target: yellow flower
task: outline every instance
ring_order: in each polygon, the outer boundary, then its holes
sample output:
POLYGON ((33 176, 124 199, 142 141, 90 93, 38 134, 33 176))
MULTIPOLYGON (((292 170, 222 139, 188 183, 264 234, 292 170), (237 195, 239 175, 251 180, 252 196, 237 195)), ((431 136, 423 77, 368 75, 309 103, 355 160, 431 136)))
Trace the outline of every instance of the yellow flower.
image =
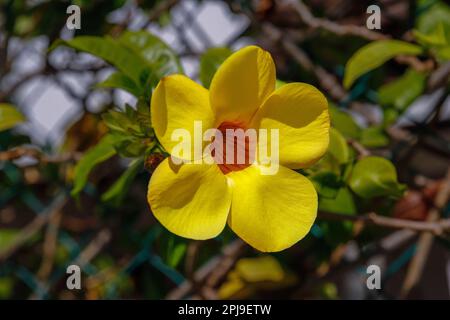
POLYGON ((248 163, 244 165, 190 164, 175 165, 168 157, 159 165, 151 177, 148 190, 148 200, 154 216, 170 231, 182 237, 201 240, 215 237, 224 229, 226 222, 236 234, 253 247, 261 251, 280 251, 293 245, 308 233, 316 217, 318 204, 316 190, 307 178, 293 170, 307 167, 320 159, 327 150, 329 138, 329 119, 327 99, 314 87, 304 83, 289 83, 275 90, 276 75, 274 63, 269 53, 256 46, 249 46, 234 53, 220 66, 213 78, 209 91, 183 75, 172 75, 162 79, 153 93, 151 104, 152 125, 161 144, 169 153, 178 142, 171 139, 172 132, 182 127, 194 135, 194 121, 201 121, 204 128, 238 128, 279 129, 279 171, 273 175, 261 175, 259 162, 248 163))

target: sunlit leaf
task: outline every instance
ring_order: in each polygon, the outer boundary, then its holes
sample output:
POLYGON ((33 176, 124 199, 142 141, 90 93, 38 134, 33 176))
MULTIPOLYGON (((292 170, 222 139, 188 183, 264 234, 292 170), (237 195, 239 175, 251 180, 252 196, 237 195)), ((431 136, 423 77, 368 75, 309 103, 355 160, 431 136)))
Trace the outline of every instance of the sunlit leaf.
POLYGON ((229 48, 223 47, 218 47, 216 48, 210 48, 201 56, 200 61, 200 79, 203 85, 207 88, 209 88, 212 79, 218 68, 232 52, 229 48))
POLYGON ((341 135, 339 131, 331 127, 330 132, 330 140, 328 149, 328 153, 330 153, 333 158, 340 164, 342 164, 347 163, 350 159, 350 150, 348 146, 347 140, 341 135))
POLYGON ((108 78, 101 82, 97 84, 97 87, 106 88, 112 88, 121 89, 126 91, 138 98, 141 94, 141 90, 137 84, 130 78, 126 75, 121 72, 116 72, 111 74, 108 78))
POLYGON ((404 186, 397 181, 397 174, 394 165, 389 160, 379 157, 371 156, 362 159, 357 162, 353 168, 353 170, 349 179, 349 184, 352 190, 358 195, 363 198, 370 198, 382 196, 390 196, 397 197, 401 196, 405 188, 404 186))
POLYGON ((426 75, 413 69, 409 69, 404 75, 391 82, 388 83, 380 87, 378 91, 380 104, 384 107, 392 106, 399 111, 404 111, 418 96, 422 94, 425 88, 426 80, 426 75))
POLYGON ((341 134, 348 138, 357 139, 359 138, 361 133, 361 129, 350 114, 340 110, 331 103, 329 109, 332 126, 338 130, 341 134))
POLYGON ((0 131, 7 130, 12 128, 18 124, 23 122, 25 121, 25 117, 12 105, 4 103, 0 103, 0 131))
POLYGON ((376 148, 383 147, 389 144, 389 139, 384 132, 382 128, 378 127, 370 127, 365 129, 364 129, 361 136, 360 143, 365 146, 371 148, 376 148))
POLYGON ((67 41, 63 40, 58 40, 53 43, 49 50, 52 50, 58 46, 63 45, 73 48, 77 50, 89 53, 102 59, 110 63, 123 73, 132 79, 136 83, 140 83, 143 70, 148 63, 138 54, 111 38, 107 37, 79 36, 67 41))
POLYGON ((115 140, 111 135, 106 135, 101 139, 99 143, 87 151, 76 165, 75 169, 74 178, 74 186, 71 192, 71 196, 76 196, 82 191, 88 180, 89 175, 93 168, 100 163, 105 161, 115 155, 116 151, 113 144, 115 140))
POLYGON ((179 73, 183 73, 183 70, 176 54, 166 43, 156 36, 146 31, 125 31, 119 39, 119 42, 137 54, 145 60, 150 68, 149 70, 151 74, 147 76, 150 77, 157 82, 162 77, 170 74, 179 73))
POLYGON ((375 41, 368 44, 359 49, 349 60, 346 65, 344 80, 344 87, 347 89, 351 87, 355 80, 359 78, 362 75, 382 65, 387 61, 399 55, 418 55, 423 52, 421 47, 405 42, 397 40, 381 40, 379 41, 375 41))
POLYGON ((352 193, 345 187, 341 187, 338 191, 335 198, 319 197, 319 210, 327 212, 345 214, 356 214, 357 210, 352 193))

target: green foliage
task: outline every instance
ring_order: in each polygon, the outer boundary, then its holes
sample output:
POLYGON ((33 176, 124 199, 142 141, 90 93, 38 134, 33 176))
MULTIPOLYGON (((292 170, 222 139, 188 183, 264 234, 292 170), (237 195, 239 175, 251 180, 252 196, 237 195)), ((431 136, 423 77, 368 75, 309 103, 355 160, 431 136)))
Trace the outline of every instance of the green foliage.
POLYGON ((372 127, 370 127, 362 130, 362 134, 360 140, 361 144, 369 148, 377 148, 387 146, 389 143, 389 139, 384 132, 383 128, 376 126, 372 127))
POLYGON ((330 103, 329 108, 332 126, 338 130, 341 134, 347 138, 359 139, 361 133, 361 129, 350 114, 347 113, 338 109, 335 105, 330 103))
POLYGON ((209 88, 212 79, 214 75, 219 67, 232 52, 229 48, 223 47, 219 47, 215 48, 210 48, 201 56, 200 61, 200 79, 203 85, 207 88, 209 88))
POLYGON ((89 53, 102 59, 108 62, 117 68, 120 72, 112 75, 98 86, 120 88, 133 94, 137 97, 143 96, 148 99, 151 92, 151 88, 155 86, 161 77, 174 73, 182 73, 182 69, 178 58, 171 48, 160 39, 146 31, 126 31, 117 39, 106 37, 80 36, 67 41, 62 40, 58 40, 53 43, 49 50, 53 50, 60 45, 64 45, 80 51, 89 53))
POLYGON ((347 89, 351 87, 355 80, 359 78, 362 75, 382 65, 389 60, 399 55, 418 55, 422 53, 422 48, 418 46, 405 42, 397 40, 382 40, 378 41, 375 41, 368 44, 359 49, 349 60, 346 65, 344 80, 344 87, 347 89))
POLYGON ((337 162, 339 164, 344 164, 350 161, 351 154, 350 153, 350 149, 346 140, 336 129, 332 128, 330 130, 330 141, 329 145, 328 152, 337 162))
POLYGON ((356 214, 357 212, 355 201, 352 194, 347 187, 342 187, 338 189, 334 198, 319 197, 319 210, 327 212, 337 213, 344 214, 356 214))
POLYGON ((100 142, 85 153, 81 159, 77 164, 75 168, 74 177, 74 186, 70 194, 75 197, 82 191, 88 180, 89 175, 93 168, 100 163, 105 161, 115 155, 116 151, 114 147, 114 139, 112 135, 107 135, 102 138, 100 142))
POLYGON ((4 103, 0 103, 0 131, 7 130, 12 128, 18 124, 25 121, 25 117, 12 105, 4 103))
POLYGON ((334 198, 336 197, 340 187, 343 185, 338 175, 332 172, 322 171, 311 177, 311 181, 312 181, 319 195, 320 195, 326 198, 334 198))
POLYGON ((125 90, 135 96, 140 96, 142 93, 142 91, 133 80, 126 75, 121 72, 113 72, 108 78, 101 82, 97 84, 97 87, 104 88, 113 88, 125 90))
POLYGON ((125 171, 107 191, 102 195, 101 200, 105 202, 109 202, 115 206, 117 206, 121 204, 126 194, 126 190, 128 190, 131 184, 138 173, 142 169, 144 160, 141 157, 132 161, 129 166, 125 171))
POLYGON ((183 73, 183 70, 176 54, 168 45, 159 38, 146 31, 136 31, 134 32, 128 31, 123 33, 119 40, 119 42, 141 57, 147 62, 149 69, 149 78, 146 79, 145 85, 151 84, 156 85, 160 78, 170 74, 179 73, 183 73))
POLYGON ((146 61, 140 56, 111 37, 80 36, 67 41, 63 40, 57 40, 49 49, 50 51, 61 45, 64 45, 80 51, 86 52, 98 57, 110 63, 123 73, 133 80, 136 84, 142 84, 142 77, 144 66, 146 66, 146 61))
POLYGON ((404 191, 405 187, 397 181, 397 174, 394 165, 389 160, 379 157, 372 156, 361 159, 357 162, 353 168, 349 181, 349 185, 353 191, 359 196, 363 198, 372 198, 382 196, 400 197, 404 191))
POLYGON ((385 108, 392 107, 401 112, 405 111, 406 109, 418 96, 422 94, 425 88, 426 80, 426 75, 413 69, 409 69, 405 74, 391 82, 388 83, 380 87, 378 91, 379 99, 380 104, 385 108))

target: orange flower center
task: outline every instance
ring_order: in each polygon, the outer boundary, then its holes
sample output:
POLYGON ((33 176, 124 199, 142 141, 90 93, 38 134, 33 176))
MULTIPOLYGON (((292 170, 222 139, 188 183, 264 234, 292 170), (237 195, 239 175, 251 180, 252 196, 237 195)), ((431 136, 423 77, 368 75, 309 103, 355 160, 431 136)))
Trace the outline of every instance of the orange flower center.
POLYGON ((218 128, 216 135, 213 140, 211 154, 216 163, 224 174, 226 174, 232 171, 240 171, 250 166, 254 159, 254 151, 256 143, 256 130, 247 130, 244 126, 238 123, 226 122, 222 122, 218 128))

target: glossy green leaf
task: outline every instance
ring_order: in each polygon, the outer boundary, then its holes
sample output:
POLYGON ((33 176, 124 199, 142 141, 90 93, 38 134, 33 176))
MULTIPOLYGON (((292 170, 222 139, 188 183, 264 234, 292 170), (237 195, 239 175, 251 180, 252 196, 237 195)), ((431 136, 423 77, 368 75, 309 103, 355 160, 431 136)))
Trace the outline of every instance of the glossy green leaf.
POLYGON ((166 43, 156 36, 146 31, 125 31, 119 39, 119 42, 137 54, 145 60, 150 68, 150 74, 149 76, 158 81, 162 77, 170 74, 179 73, 183 73, 183 70, 176 54, 166 43))
POLYGON ((333 128, 331 128, 330 131, 330 140, 328 149, 328 153, 330 153, 333 158, 340 164, 342 164, 347 163, 350 159, 350 154, 349 147, 347 141, 340 133, 340 132, 333 128))
POLYGON ((63 40, 58 40, 54 43, 52 45, 49 50, 52 50, 58 46, 63 45, 73 48, 77 50, 89 53, 102 59, 110 63, 123 73, 132 79, 136 83, 140 83, 143 70, 147 64, 146 60, 132 50, 124 46, 112 38, 106 37, 80 36, 67 41, 63 40))
POLYGON ((385 133, 384 132, 382 128, 378 127, 371 127, 364 129, 361 136, 360 143, 365 146, 371 148, 376 148, 383 147, 389 144, 389 139, 385 133))
POLYGON ((0 103, 0 131, 7 130, 12 128, 18 124, 23 122, 25 121, 25 117, 12 105, 4 103, 0 103))
POLYGON ((203 85, 207 88, 209 88, 212 79, 218 68, 232 52, 229 48, 223 47, 218 47, 216 48, 210 48, 201 56, 200 61, 200 79, 203 85))
POLYGON ((442 24, 444 27, 447 39, 450 39, 450 34, 448 33, 448 29, 450 26, 450 6, 441 1, 438 1, 417 18, 417 22, 416 27, 417 30, 424 34, 429 34, 435 30, 439 24, 442 24))
POLYGON ((349 181, 349 185, 356 194, 363 198, 370 198, 382 196, 387 196, 400 197, 402 194, 405 188, 402 184, 398 183, 396 170, 393 164, 389 160, 379 157, 371 156, 362 159, 357 162, 353 168, 349 181))
POLYGON ((402 112, 419 96, 423 93, 426 83, 426 75, 413 69, 409 69, 404 75, 399 78, 380 87, 378 91, 380 104, 384 107, 393 106, 397 110, 402 112))
POLYGON ((74 186, 71 192, 71 196, 76 196, 82 191, 88 180, 89 175, 93 168, 100 163, 105 161, 115 155, 116 153, 114 146, 115 139, 110 135, 105 135, 99 143, 87 151, 75 166, 74 177, 74 186))
POLYGON ((110 202, 116 206, 120 204, 127 193, 130 186, 133 181, 138 173, 143 167, 143 160, 142 158, 136 159, 130 163, 129 167, 125 171, 107 191, 102 195, 101 200, 104 202, 110 202))
POLYGON ((445 35, 446 31, 443 23, 439 22, 435 27, 433 30, 428 33, 424 33, 418 30, 413 30, 413 34, 415 38, 418 42, 424 46, 429 47, 440 46, 444 46, 448 43, 445 35))
POLYGON ((331 121, 332 126, 338 130, 341 134, 348 138, 359 139, 361 133, 361 129, 355 121, 351 115, 341 110, 332 104, 330 104, 329 110, 331 121))
POLYGON ((168 259, 167 263, 170 267, 175 268, 177 267, 183 258, 187 250, 187 244, 185 243, 179 243, 175 245, 174 245, 168 257, 168 259))
POLYGON ((97 84, 97 87, 106 88, 112 88, 121 89, 130 93, 136 97, 140 96, 142 91, 136 83, 129 77, 121 72, 116 72, 111 74, 108 78, 101 82, 97 84))
POLYGON ((347 89, 351 87, 355 80, 359 78, 362 75, 382 65, 387 61, 399 55, 418 55, 422 53, 422 47, 398 40, 381 40, 379 41, 375 41, 368 44, 359 49, 349 60, 346 65, 344 80, 344 87, 347 89))
POLYGON ((319 197, 319 210, 327 212, 345 214, 356 214, 357 210, 355 202, 352 194, 347 187, 341 187, 338 191, 335 197, 333 198, 319 197))

